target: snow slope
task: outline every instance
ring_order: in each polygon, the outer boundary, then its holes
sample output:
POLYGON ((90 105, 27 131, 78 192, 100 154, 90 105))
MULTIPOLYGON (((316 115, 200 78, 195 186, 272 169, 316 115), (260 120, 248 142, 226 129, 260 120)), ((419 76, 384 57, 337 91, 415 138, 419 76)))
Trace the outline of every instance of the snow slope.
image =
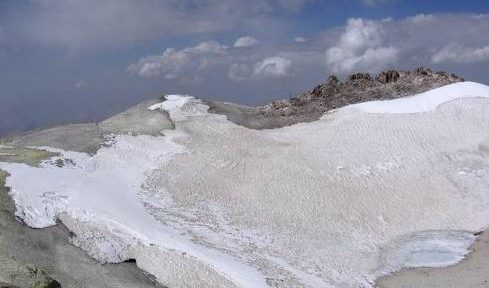
POLYGON ((467 98, 488 97, 488 86, 473 82, 461 82, 449 85, 448 85, 409 97, 400 98, 388 101, 373 101, 361 103, 349 106, 358 108, 367 113, 416 113, 432 111, 442 104, 447 103, 456 99, 467 98))
POLYGON ((58 168, 55 157, 38 168, 22 164, 0 163, 0 168, 11 175, 7 180, 20 217, 30 226, 39 228, 54 225, 58 217, 78 236, 72 241, 101 261, 118 262, 131 258, 136 259, 138 266, 155 275, 160 282, 170 287, 371 287, 376 277, 406 267, 451 265, 462 259, 474 238, 472 233, 489 225, 489 112, 489 86, 468 82, 450 85, 410 97, 388 101, 356 104, 325 115, 319 121, 271 130, 250 130, 227 121, 225 117, 207 113, 207 107, 197 99, 187 96, 169 95, 168 100, 149 109, 167 109, 177 128, 166 132, 164 137, 115 135, 111 146, 101 149, 92 157, 82 153, 43 148, 60 153, 64 166, 58 168))

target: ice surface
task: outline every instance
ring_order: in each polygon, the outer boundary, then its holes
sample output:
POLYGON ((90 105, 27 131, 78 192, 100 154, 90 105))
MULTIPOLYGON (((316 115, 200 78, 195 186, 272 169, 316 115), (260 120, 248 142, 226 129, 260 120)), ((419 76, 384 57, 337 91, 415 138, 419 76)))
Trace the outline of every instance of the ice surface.
POLYGON ((372 287, 375 277, 406 267, 450 265, 461 259, 474 239, 470 231, 477 231, 489 225, 489 174, 489 130, 489 87, 474 82, 447 86, 405 99, 358 104, 343 108, 316 121, 272 130, 251 130, 231 123, 222 116, 207 113, 207 107, 194 97, 171 95, 166 100, 149 108, 167 110, 175 124, 176 130, 166 131, 164 137, 116 135, 112 146, 101 149, 94 155, 43 148, 60 154, 65 164, 62 168, 55 165, 56 157, 36 168, 22 164, 0 163, 0 167, 11 175, 7 180, 20 217, 31 227, 50 227, 59 216, 77 236, 73 241, 100 261, 115 262, 134 257, 140 267, 155 275, 160 282, 171 287, 372 287))
POLYGON ((384 247, 385 252, 382 259, 381 264, 386 267, 385 274, 394 270, 398 270, 405 267, 409 268, 420 267, 441 267, 455 264, 464 258, 464 256, 470 252, 467 248, 474 242, 475 236, 471 233, 464 231, 424 231, 408 235, 404 235, 392 241, 384 247))

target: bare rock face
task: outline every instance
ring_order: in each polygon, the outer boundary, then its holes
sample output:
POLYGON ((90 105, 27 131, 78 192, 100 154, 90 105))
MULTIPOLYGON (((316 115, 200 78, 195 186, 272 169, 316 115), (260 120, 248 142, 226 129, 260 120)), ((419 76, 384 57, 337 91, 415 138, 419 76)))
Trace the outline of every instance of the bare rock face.
POLYGON ((443 72, 435 72, 428 68, 420 67, 413 71, 405 71, 391 70, 383 71, 374 78, 369 73, 356 73, 349 76, 345 82, 340 82, 336 76, 330 76, 326 82, 315 87, 311 90, 303 94, 289 100, 283 100, 275 101, 268 105, 262 107, 261 111, 264 115, 278 117, 276 116, 288 117, 299 114, 308 113, 312 115, 321 114, 329 110, 356 103, 374 100, 383 100, 392 99, 424 92, 428 90, 449 84, 464 81, 464 79, 456 75, 443 72))

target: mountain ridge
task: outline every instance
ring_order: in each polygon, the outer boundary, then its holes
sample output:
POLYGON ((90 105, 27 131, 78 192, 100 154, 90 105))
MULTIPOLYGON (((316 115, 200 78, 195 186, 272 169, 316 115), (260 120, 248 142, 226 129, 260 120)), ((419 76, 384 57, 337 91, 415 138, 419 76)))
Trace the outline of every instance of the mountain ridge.
POLYGON ((277 100, 260 107, 251 107, 228 103, 212 101, 204 101, 210 107, 209 112, 226 115, 231 122, 253 129, 269 129, 287 126, 302 122, 310 122, 319 119, 324 113, 347 105, 376 100, 389 100, 421 93, 436 88, 450 84, 465 81, 461 76, 441 71, 436 72, 429 68, 420 67, 414 70, 386 70, 373 77, 368 73, 359 72, 349 75, 345 81, 340 81, 336 75, 330 75, 326 81, 314 87, 310 90, 290 99, 284 100, 277 100))

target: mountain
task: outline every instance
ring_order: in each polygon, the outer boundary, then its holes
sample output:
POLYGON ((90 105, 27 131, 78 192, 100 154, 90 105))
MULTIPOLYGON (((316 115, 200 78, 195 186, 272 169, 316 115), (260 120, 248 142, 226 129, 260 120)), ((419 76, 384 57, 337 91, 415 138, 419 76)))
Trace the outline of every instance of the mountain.
MULTIPOLYGON (((100 123, 70 125, 26 134, 3 140, 0 147, 0 169, 7 173, 3 178, 15 205, 15 215, 30 227, 48 229, 60 222, 70 231, 70 242, 101 263, 135 262, 139 268, 154 276, 159 285, 174 287, 373 287, 379 277, 407 268, 448 266, 462 260, 480 231, 489 225, 489 174, 489 86, 465 81, 456 76, 424 69, 385 72, 373 79, 365 74, 355 74, 343 83, 333 78, 297 98, 260 107, 245 107, 228 103, 211 102, 184 95, 171 95, 144 103, 100 123)), ((73 286, 73 277, 67 277, 65 267, 54 260, 35 263, 64 286, 73 286)), ((17 251, 19 244, 11 241, 9 251, 17 251)), ((9 280, 0 272, 0 282, 9 280)))

